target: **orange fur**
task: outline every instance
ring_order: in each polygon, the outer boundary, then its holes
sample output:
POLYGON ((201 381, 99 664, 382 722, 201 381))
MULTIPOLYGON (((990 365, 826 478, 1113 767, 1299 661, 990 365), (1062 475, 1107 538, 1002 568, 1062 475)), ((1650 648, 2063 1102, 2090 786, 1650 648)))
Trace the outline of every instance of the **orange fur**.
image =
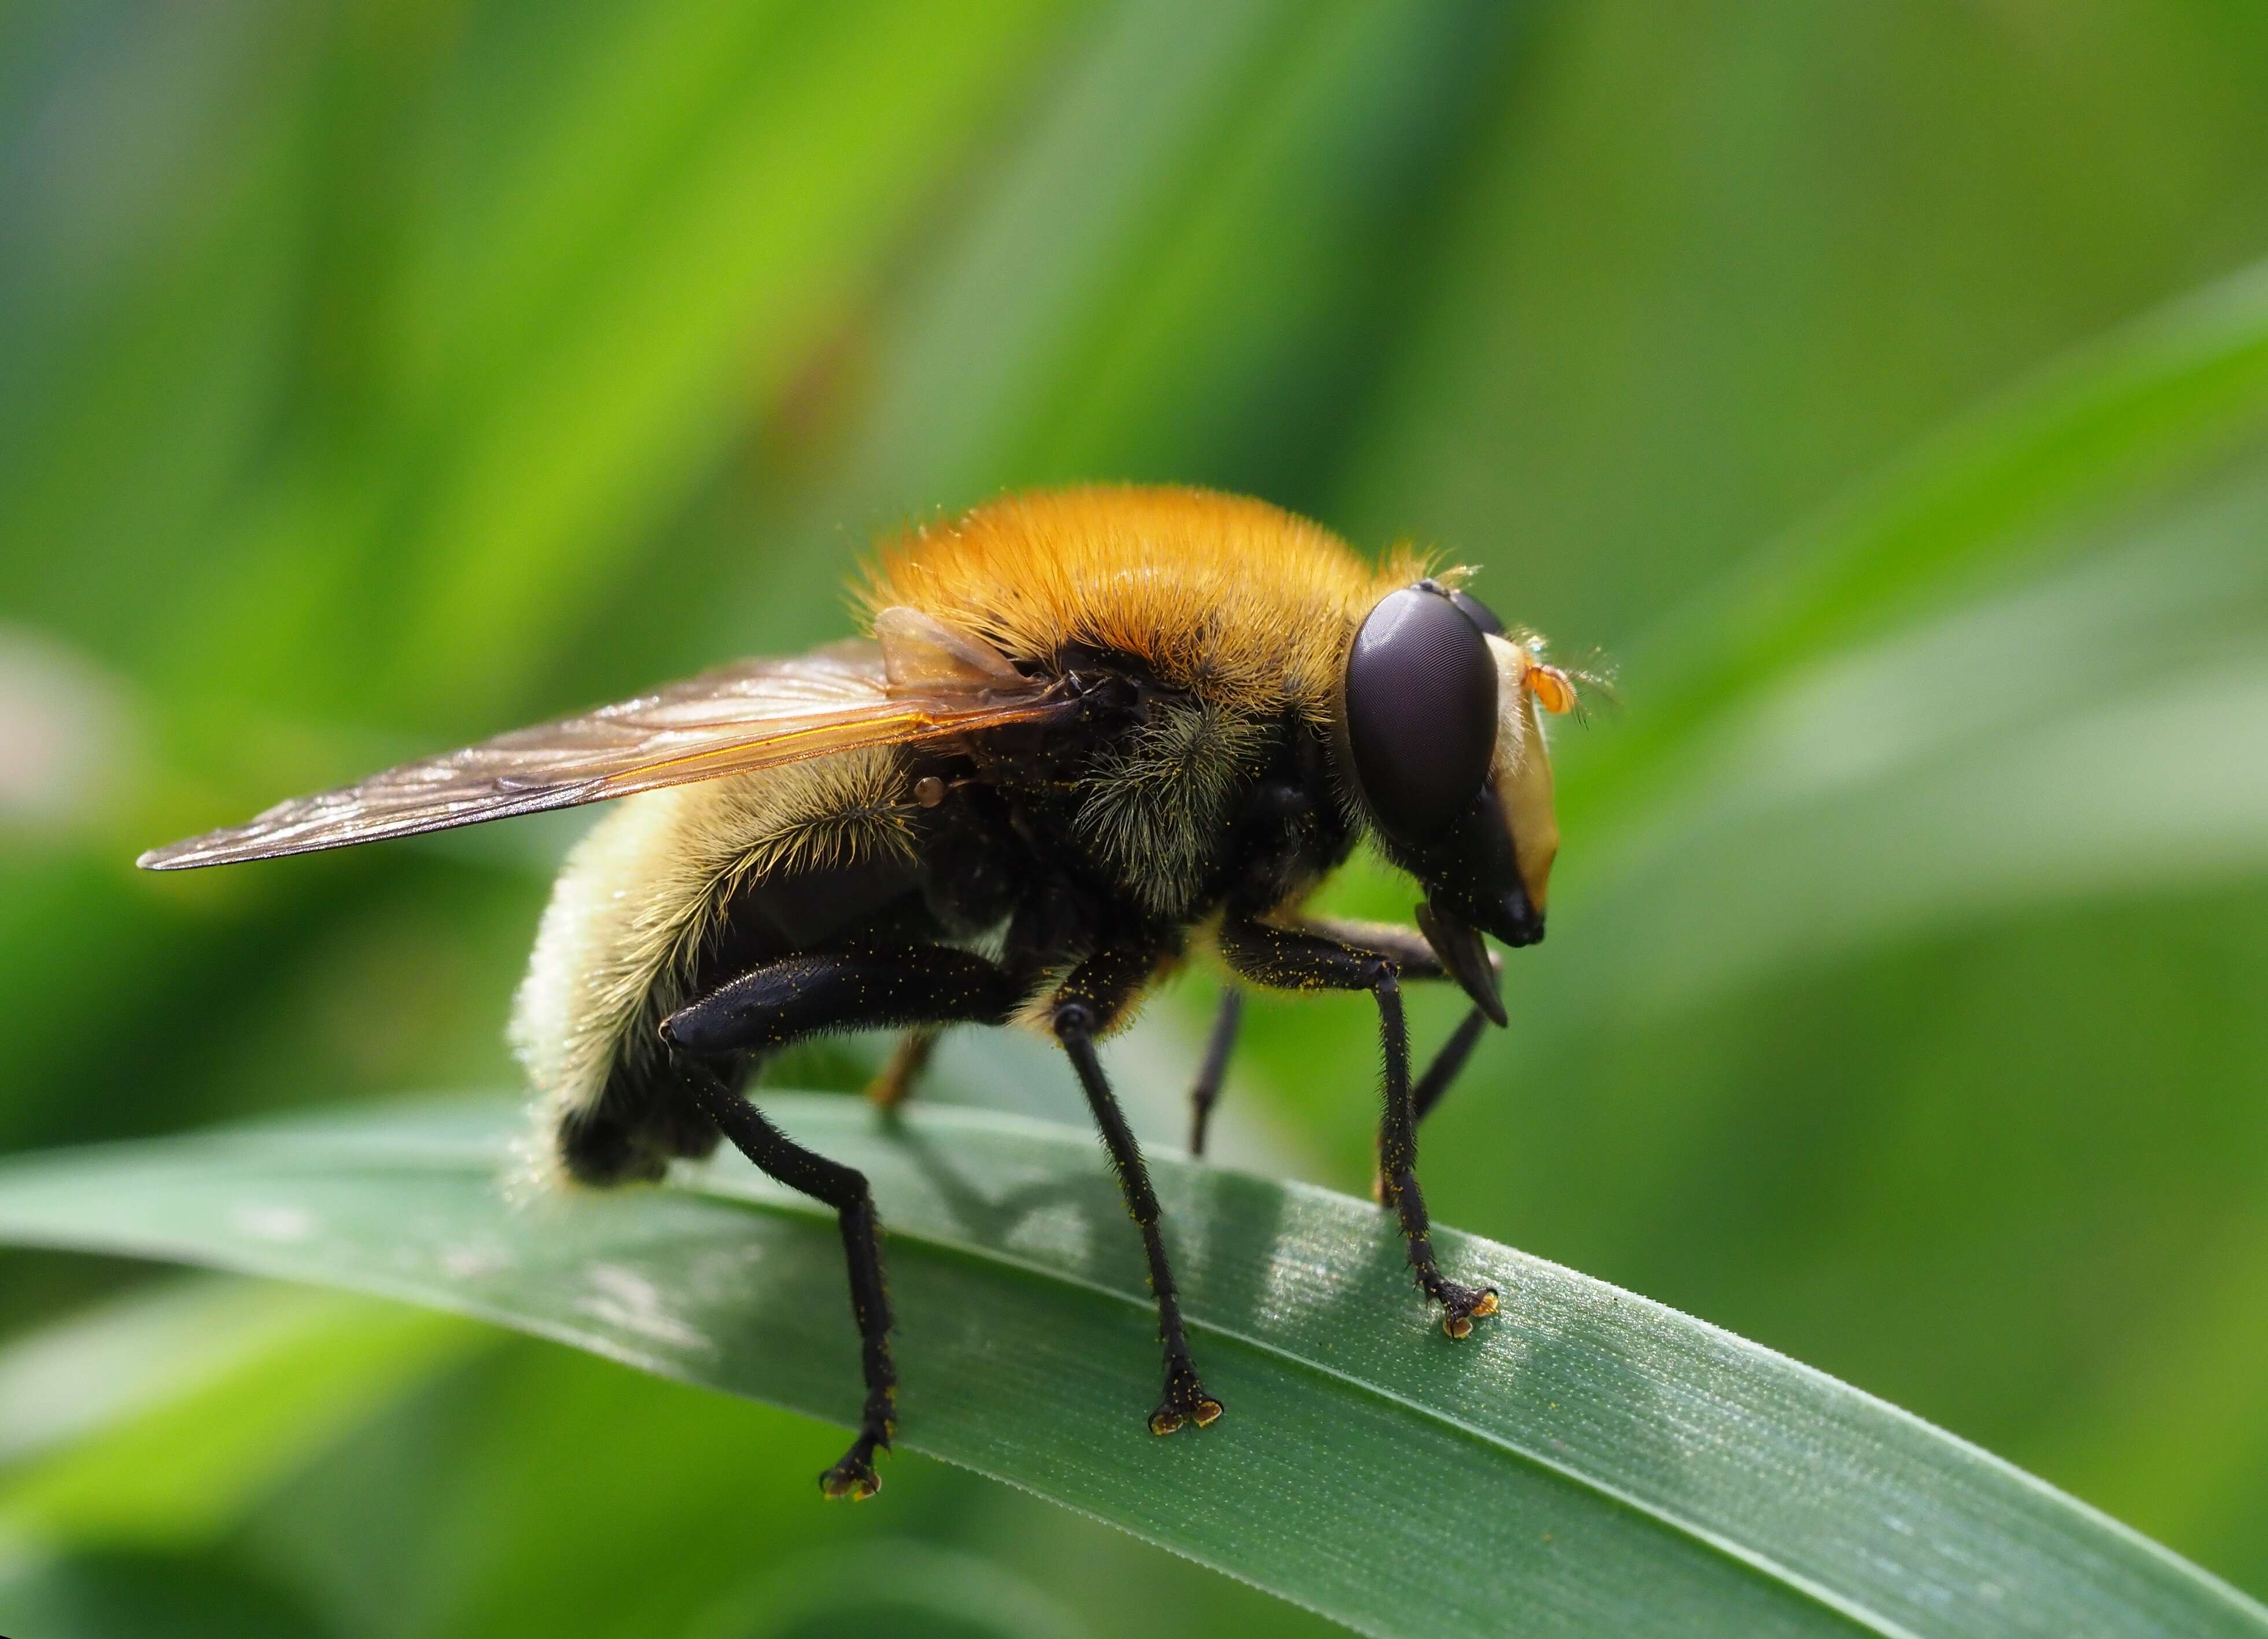
POLYGON ((1261 501, 1191 488, 1101 485, 1002 498, 951 521, 924 527, 884 550, 861 594, 868 613, 906 604, 987 639, 1012 659, 1046 662, 1067 645, 1084 644, 1138 656, 1163 682, 1233 711, 1272 714, 1291 706, 1326 720, 1354 631, 1379 598, 1428 572, 1421 557, 1403 548, 1373 566, 1325 528, 1261 501))

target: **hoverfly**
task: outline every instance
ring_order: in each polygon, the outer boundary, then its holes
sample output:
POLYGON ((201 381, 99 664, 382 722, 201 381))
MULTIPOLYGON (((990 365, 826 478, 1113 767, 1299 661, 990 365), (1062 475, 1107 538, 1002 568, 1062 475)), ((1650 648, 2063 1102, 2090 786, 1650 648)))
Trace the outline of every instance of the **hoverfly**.
MULTIPOLYGON (((1323 528, 1261 502, 1185 488, 1097 487, 1005 498, 887 547, 863 588, 870 639, 720 668, 648 695, 407 765, 142 856, 154 870, 208 866, 341 846, 615 798, 630 798, 570 855, 543 918, 512 1030, 534 1090, 544 1148, 564 1179, 600 1185, 659 1178, 674 1157, 706 1155, 724 1136, 768 1174, 839 1214, 866 1390, 857 1440, 821 1480, 828 1495, 871 1496, 893 1432, 895 1377, 875 1210, 864 1176, 797 1144, 740 1093, 765 1057, 818 1032, 891 1026, 908 1033, 876 1089, 885 1103, 904 1095, 935 1032, 952 1024, 1027 1025, 1067 1053, 1142 1238, 1160 1324, 1164 1395, 1147 1424, 1159 1436, 1221 1415, 1191 1356, 1146 1167, 1095 1052, 1159 978, 1202 947, 1246 985, 1370 993, 1379 1010, 1385 1060, 1380 1183, 1399 1218, 1414 1279, 1459 1339, 1498 1301, 1438 1268, 1415 1170, 1415 1126, 1502 1008, 1485 934, 1515 948, 1543 938, 1547 879, 1557 845, 1550 765, 1536 713, 1573 705, 1573 682, 1445 574, 1403 550, 1373 567, 1323 528), (1301 902, 1367 836, 1424 890, 1415 930, 1302 917, 1301 902), (1413 1087, 1400 985, 1446 978, 1463 987, 1473 1010, 1413 1087)), ((1237 1019, 1232 982, 1197 1094, 1196 1149, 1237 1019)))

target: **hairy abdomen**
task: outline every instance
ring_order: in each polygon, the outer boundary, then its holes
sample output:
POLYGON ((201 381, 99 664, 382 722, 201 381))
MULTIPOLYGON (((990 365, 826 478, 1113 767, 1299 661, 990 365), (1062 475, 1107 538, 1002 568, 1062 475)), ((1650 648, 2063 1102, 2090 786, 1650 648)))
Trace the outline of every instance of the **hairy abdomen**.
POLYGON ((511 1037, 532 1083, 539 1141, 549 1174, 597 1185, 659 1177, 674 1156, 707 1154, 718 1134, 681 1096, 659 1036, 659 1021, 711 986, 759 962, 821 941, 915 886, 910 839, 904 828, 902 758, 883 748, 627 798, 571 854, 556 885, 515 1008, 511 1037))

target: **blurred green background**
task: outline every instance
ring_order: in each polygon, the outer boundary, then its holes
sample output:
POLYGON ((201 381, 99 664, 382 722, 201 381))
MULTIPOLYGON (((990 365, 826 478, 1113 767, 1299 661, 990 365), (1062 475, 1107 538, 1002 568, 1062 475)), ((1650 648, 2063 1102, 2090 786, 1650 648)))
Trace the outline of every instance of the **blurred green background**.
MULTIPOLYGON (((18 0, 0 9, 0 1150, 151 1133, 314 1104, 510 1082, 501 1023, 571 817, 182 879, 135 874, 138 849, 377 766, 703 667, 842 634, 843 576, 876 532, 1017 486, 1093 477, 1195 481, 1265 495, 1373 548, 1407 535, 1474 564, 1495 607, 1620 667, 1626 705, 1559 737, 1566 844, 1550 943, 1510 963, 1512 1020, 1425 1134, 1435 1212, 1757 1338, 1949 1427, 2268 1596, 2268 12, 2238 0, 1976 0, 1892 6, 1195 4, 480 4, 474 0, 18 0)), ((538 1345, 375 1305, 63 1256, 0 1257, 0 1613, 9 1632, 328 1635, 1311 1633, 1321 1621, 1034 1499, 909 1455, 870 1509, 818 1506, 835 1431, 538 1345)), ((1260 1001, 1223 1115, 1229 1158, 1362 1189, 1373 1111, 1364 1006, 1260 1001)), ((1146 1138, 1174 1144, 1211 981, 1189 978, 1116 1050, 1146 1138)), ((935 1094, 1079 1119, 1069 1076, 1043 1053, 954 1039, 935 1094)), ((1409 890, 1365 864, 1331 894, 1340 906, 1405 916, 1409 890)), ((877 1044, 811 1053, 783 1079, 855 1087, 877 1044)), ((1426 997, 1421 1043, 1457 1015, 1426 997)))

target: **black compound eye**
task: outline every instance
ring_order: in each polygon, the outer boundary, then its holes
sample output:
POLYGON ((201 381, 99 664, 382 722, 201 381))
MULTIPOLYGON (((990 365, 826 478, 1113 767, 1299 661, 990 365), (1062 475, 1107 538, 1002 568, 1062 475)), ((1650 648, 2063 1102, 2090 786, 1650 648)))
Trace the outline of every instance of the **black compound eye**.
POLYGON ((1483 787, 1494 751, 1498 721, 1498 673, 1481 630, 1447 593, 1415 586, 1390 594, 1376 606, 1358 631, 1344 678, 1346 730, 1357 780, 1373 812, 1390 836, 1410 843, 1440 833, 1471 803, 1483 787))
POLYGON ((1447 594, 1451 601, 1484 634, 1500 637, 1504 635, 1506 629, 1501 620, 1483 602, 1462 590, 1454 590, 1447 594))

